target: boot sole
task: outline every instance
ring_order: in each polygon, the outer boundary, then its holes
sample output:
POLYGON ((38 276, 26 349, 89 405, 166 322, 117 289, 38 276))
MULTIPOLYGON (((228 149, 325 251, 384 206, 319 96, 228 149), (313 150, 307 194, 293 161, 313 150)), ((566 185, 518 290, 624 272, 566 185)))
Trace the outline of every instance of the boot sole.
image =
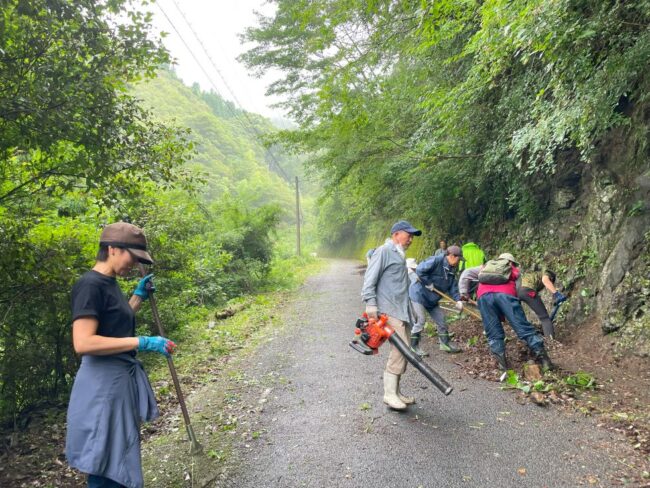
POLYGON ((405 404, 403 408, 401 407, 394 407, 384 400, 384 405, 385 403, 388 407, 389 408, 396 411, 404 411, 407 409, 407 405, 405 404))
POLYGON ((440 350, 447 353, 452 354, 456 354, 462 352, 462 350, 452 350, 444 348, 441 347, 440 350))

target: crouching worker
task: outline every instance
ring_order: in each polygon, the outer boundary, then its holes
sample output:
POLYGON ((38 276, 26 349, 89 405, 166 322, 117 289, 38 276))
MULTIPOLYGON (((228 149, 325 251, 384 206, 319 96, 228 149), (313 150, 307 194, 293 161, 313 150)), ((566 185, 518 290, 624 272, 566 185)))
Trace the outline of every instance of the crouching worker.
MULTIPOLYGON (((416 316, 416 323, 424 325, 427 311, 436 325, 441 350, 450 353, 457 353, 461 350, 450 341, 449 334, 444 313, 438 303, 443 297, 435 292, 433 288, 451 296, 456 302, 456 309, 461 312, 463 307, 456 280, 456 270, 462 255, 461 249, 457 246, 453 245, 447 249, 447 255, 432 256, 418 265, 416 269, 417 280, 409 287, 409 294, 416 316)), ((417 347, 420 339, 419 331, 415 341, 413 348, 417 347)))
POLYGON ((543 340, 531 323, 527 320, 517 296, 516 281, 519 275, 518 265, 511 253, 503 253, 495 260, 488 261, 478 274, 479 283, 477 292, 478 304, 481 314, 484 328, 491 352, 497 360, 499 368, 504 371, 508 369, 505 347, 505 335, 502 323, 501 316, 506 318, 519 338, 527 344, 534 357, 540 362, 543 369, 547 370, 554 368, 545 349, 543 340))
POLYGON ((116 276, 126 276, 138 262, 151 264, 152 260, 147 251, 147 242, 142 230, 131 224, 120 222, 106 226, 102 233, 95 265, 77 281, 72 290, 72 335, 75 352, 82 356, 81 365, 74 382, 67 415, 66 456, 70 466, 88 474, 88 487, 118 487, 139 488, 144 486, 140 450, 140 423, 158 417, 159 413, 151 386, 141 364, 135 357, 137 351, 152 351, 168 356, 177 345, 163 337, 135 336, 135 313, 152 290, 146 286, 153 275, 148 275, 140 281, 131 299, 127 301, 116 280, 116 276))
POLYGON ((550 270, 542 271, 528 271, 524 272, 519 286, 517 290, 519 299, 530 307, 537 316, 541 323, 544 336, 553 338, 555 334, 553 323, 543 302, 540 296, 540 292, 545 288, 552 294, 554 305, 558 305, 567 300, 567 297, 555 288, 556 274, 550 270))
MULTIPOLYGON (((407 331, 407 326, 411 321, 409 313, 408 279, 405 257, 405 252, 411 243, 413 236, 421 236, 421 231, 413 227, 409 222, 402 220, 394 224, 391 229, 391 237, 381 246, 376 249, 365 273, 362 291, 362 297, 366 304, 366 312, 369 318, 377 318, 379 313, 386 314, 388 318, 388 323, 405 343, 409 343, 407 331)), ((406 371, 407 361, 397 348, 390 344, 389 356, 384 375, 384 394, 383 401, 390 407, 397 410, 405 410, 407 405, 415 402, 414 398, 403 396, 400 391, 400 377, 406 371)))

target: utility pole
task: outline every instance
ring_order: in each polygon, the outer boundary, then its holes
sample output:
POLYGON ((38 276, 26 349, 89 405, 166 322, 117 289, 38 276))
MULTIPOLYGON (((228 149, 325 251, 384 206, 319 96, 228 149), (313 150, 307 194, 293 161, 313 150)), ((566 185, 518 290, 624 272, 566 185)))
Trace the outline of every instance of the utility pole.
POLYGON ((296 244, 297 256, 301 256, 301 247, 300 224, 300 204, 299 193, 298 178, 296 175, 295 180, 296 207, 296 244))

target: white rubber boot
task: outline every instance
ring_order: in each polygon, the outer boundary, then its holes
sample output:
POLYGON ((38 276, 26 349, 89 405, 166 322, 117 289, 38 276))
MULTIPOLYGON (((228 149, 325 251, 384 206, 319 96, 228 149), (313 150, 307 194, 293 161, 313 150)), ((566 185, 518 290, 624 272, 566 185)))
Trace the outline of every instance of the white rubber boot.
POLYGON ((397 396, 399 376, 385 371, 384 374, 384 394, 383 401, 391 408, 397 410, 405 410, 407 407, 405 403, 397 396))
POLYGON ((407 405, 410 405, 415 403, 416 401, 414 397, 410 397, 406 396, 401 393, 401 376, 402 375, 398 376, 398 380, 397 395, 402 402, 407 405))

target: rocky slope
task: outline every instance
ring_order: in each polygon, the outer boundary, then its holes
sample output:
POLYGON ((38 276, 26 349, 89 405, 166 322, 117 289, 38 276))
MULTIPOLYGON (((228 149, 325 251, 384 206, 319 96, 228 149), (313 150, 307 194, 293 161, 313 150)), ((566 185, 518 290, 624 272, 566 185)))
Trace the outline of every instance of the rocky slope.
POLYGON ((592 165, 580 162, 575 153, 569 152, 558 157, 563 161, 553 187, 548 188, 548 218, 538 223, 511 227, 506 236, 490 247, 497 251, 505 245, 512 245, 526 266, 545 264, 556 270, 560 281, 571 298, 561 317, 560 324, 570 330, 589 320, 598 320, 603 334, 611 334, 617 354, 631 353, 641 358, 650 359, 650 310, 648 306, 650 295, 650 162, 647 145, 633 143, 636 139, 622 130, 614 130, 600 144, 592 165))

